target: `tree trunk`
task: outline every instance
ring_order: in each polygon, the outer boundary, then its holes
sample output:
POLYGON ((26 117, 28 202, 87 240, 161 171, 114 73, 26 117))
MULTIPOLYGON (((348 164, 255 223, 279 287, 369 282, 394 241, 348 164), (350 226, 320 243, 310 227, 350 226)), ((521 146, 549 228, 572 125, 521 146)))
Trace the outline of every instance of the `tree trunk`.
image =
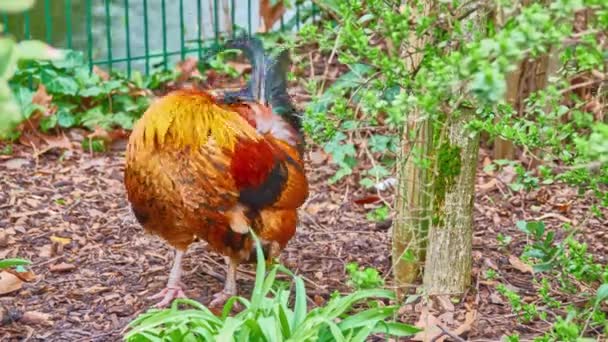
POLYGON ((398 195, 396 199, 397 214, 393 224, 392 233, 392 258, 394 266, 394 275, 398 286, 406 287, 416 282, 419 276, 420 268, 424 261, 429 222, 430 191, 429 187, 431 170, 420 166, 413 162, 412 153, 419 153, 424 156, 428 156, 432 148, 432 128, 429 120, 415 121, 417 115, 412 115, 413 117, 404 132, 400 159, 398 195), (415 135, 415 142, 410 139, 411 135, 415 135))
POLYGON ((466 124, 474 117, 474 109, 466 109, 455 117, 449 119, 449 128, 447 143, 440 145, 436 162, 435 189, 433 193, 433 223, 430 228, 424 276, 424 286, 428 294, 456 294, 463 293, 470 284, 472 259, 471 253, 473 230, 473 211, 476 169, 478 161, 479 143, 479 134, 473 134, 466 128, 466 124))
MULTIPOLYGON (((411 286, 419 277, 421 267, 424 262, 426 245, 428 233, 430 206, 430 187, 429 189, 431 170, 427 167, 422 167, 413 159, 428 158, 432 150, 433 143, 432 138, 432 123, 427 119, 422 117, 423 113, 417 111, 408 114, 408 122, 404 130, 401 145, 401 154, 398 160, 398 171, 399 183, 395 206, 397 211, 392 230, 392 254, 393 272, 398 289, 397 293, 402 294, 401 289, 411 286)), ((426 38, 419 38, 412 32, 410 39, 409 50, 401 50, 401 56, 406 59, 408 70, 415 70, 420 64, 423 58, 421 51, 426 43, 426 38)), ((432 1, 425 1, 420 16, 425 16, 430 13, 432 1)))

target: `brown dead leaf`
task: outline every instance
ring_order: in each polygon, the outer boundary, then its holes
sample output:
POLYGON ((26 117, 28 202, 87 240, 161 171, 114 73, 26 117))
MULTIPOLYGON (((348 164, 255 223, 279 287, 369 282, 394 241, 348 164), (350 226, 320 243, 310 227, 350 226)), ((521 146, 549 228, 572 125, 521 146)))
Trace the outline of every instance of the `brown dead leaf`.
POLYGON ((48 314, 43 313, 34 311, 28 311, 23 314, 20 321, 25 324, 38 325, 44 325, 48 326, 52 325, 51 316, 48 314))
POLYGON ((51 265, 49 268, 51 272, 67 272, 76 269, 76 266, 72 264, 65 263, 61 263, 59 264, 51 265))
POLYGON ((533 273, 533 269, 531 265, 526 264, 517 257, 514 255, 510 255, 509 257, 509 261, 512 266, 516 269, 523 273, 528 273, 532 274, 533 273))
POLYGON ((21 289, 23 281, 15 275, 11 273, 3 270, 0 274, 0 295, 7 294, 21 289))
POLYGON ((110 79, 110 75, 105 71, 97 66, 94 66, 92 71, 97 75, 104 81, 108 81, 110 79))
POLYGON ((508 165, 504 167, 498 175, 498 179, 502 181, 503 183, 508 184, 512 183, 516 176, 516 172, 514 167, 510 165, 508 165))
POLYGON ((67 150, 72 150, 72 145, 68 138, 63 134, 57 136, 41 135, 41 137, 45 144, 45 146, 38 151, 37 151, 36 155, 41 155, 49 151, 54 149, 67 150))
POLYGON ((565 214, 569 213, 574 200, 569 200, 571 201, 568 201, 560 203, 554 203, 553 206, 559 210, 561 212, 565 214))
POLYGON ((455 308, 453 303, 448 295, 437 295, 439 296, 435 296, 435 299, 440 306, 443 311, 448 311, 453 312, 455 308))
POLYGON ((478 186, 479 191, 482 193, 484 193, 490 191, 495 188, 497 184, 497 180, 494 178, 491 179, 491 180, 485 183, 478 186))
POLYGON ((311 215, 315 215, 321 211, 321 210, 325 205, 322 203, 310 203, 312 204, 308 204, 305 208, 306 212, 307 212, 311 215))
POLYGON ((92 139, 96 138, 99 139, 103 140, 105 142, 111 142, 111 138, 109 132, 99 126, 95 126, 95 127, 94 131, 86 136, 87 138, 92 139))
POLYGON ((482 161, 484 173, 489 175, 492 176, 494 175, 494 171, 490 170, 486 170, 486 167, 491 164, 492 164, 492 160, 488 157, 484 157, 483 162, 482 161))
POLYGON ((261 0, 259 6, 259 13, 261 18, 260 25, 258 32, 264 33, 269 31, 277 21, 282 16, 285 11, 284 5, 282 1, 277 2, 273 7, 270 0, 261 0))
POLYGON ((66 238, 58 237, 54 235, 50 237, 50 240, 55 243, 60 243, 58 244, 66 245, 72 242, 70 238, 66 238))
POLYGON ((312 164, 319 165, 325 164, 328 157, 328 155, 322 151, 318 150, 310 153, 309 154, 312 164))
POLYGON ((0 247, 7 247, 9 238, 7 233, 3 231, 0 231, 0 247))
POLYGON ((16 276, 20 279, 25 282, 30 282, 36 279, 36 276, 34 272, 30 270, 28 270, 24 272, 18 272, 17 270, 11 269, 7 269, 4 271, 11 273, 16 276))
POLYGON ((228 66, 229 66, 236 70, 239 75, 241 75, 250 70, 251 69, 251 65, 246 63, 242 63, 231 61, 229 61, 227 62, 228 66))
POLYGON ((38 254, 40 257, 47 258, 51 257, 52 253, 52 249, 51 245, 43 245, 45 246, 38 247, 38 254))
POLYGON ((200 76, 198 68, 198 60, 192 57, 188 57, 183 61, 178 63, 176 67, 180 74, 176 81, 177 83, 181 83, 189 79, 193 76, 200 76))
MULTIPOLYGON (((48 94, 44 85, 40 83, 37 90, 34 94, 32 98, 32 103, 38 105, 39 105, 45 108, 49 108, 51 104, 52 100, 52 96, 48 94)), ((43 115, 47 116, 47 113, 43 113, 43 115)))
POLYGON ((424 330, 416 334, 412 339, 414 341, 430 341, 436 338, 442 334, 442 331, 436 326, 442 322, 433 315, 428 312, 428 308, 426 305, 422 310, 419 320, 414 325, 424 330))
POLYGON ((29 164, 29 160, 24 158, 12 158, 14 159, 10 159, 3 163, 4 167, 11 170, 17 170, 28 164, 29 164))
POLYGON ((472 326, 476 319, 477 315, 477 311, 475 310, 470 310, 472 311, 468 311, 465 315, 465 320, 462 325, 459 326, 459 327, 452 331, 454 335, 460 336, 461 335, 471 330, 472 326))

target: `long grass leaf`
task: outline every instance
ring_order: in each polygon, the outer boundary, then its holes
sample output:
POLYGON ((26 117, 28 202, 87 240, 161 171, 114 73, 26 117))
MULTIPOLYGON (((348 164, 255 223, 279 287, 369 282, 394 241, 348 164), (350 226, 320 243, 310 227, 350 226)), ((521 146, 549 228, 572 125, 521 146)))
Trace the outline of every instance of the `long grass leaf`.
POLYGON ((307 310, 307 302, 306 291, 305 286, 303 280, 299 277, 294 277, 295 287, 295 299, 294 314, 292 323, 292 327, 296 327, 302 323, 306 316, 307 310))
POLYGON ((252 292, 251 305, 251 309, 255 311, 259 306, 263 296, 263 285, 266 271, 265 260, 262 248, 259 240, 253 231, 254 230, 250 230, 255 242, 256 248, 257 263, 256 268, 256 276, 254 284, 254 288, 252 292))

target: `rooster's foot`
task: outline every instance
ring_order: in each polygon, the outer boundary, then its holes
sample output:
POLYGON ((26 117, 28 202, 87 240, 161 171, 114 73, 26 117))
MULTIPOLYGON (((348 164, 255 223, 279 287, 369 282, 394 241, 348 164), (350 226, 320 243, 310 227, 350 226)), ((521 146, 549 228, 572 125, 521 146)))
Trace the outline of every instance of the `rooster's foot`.
POLYGON ((171 304, 174 299, 181 298, 187 298, 181 287, 177 286, 178 287, 167 287, 157 294, 156 294, 147 298, 151 300, 161 298, 163 299, 154 306, 157 308, 162 308, 166 307, 171 304))
MULTIPOLYGON (((214 308, 223 308, 226 303, 231 297, 236 295, 236 293, 232 293, 224 290, 220 292, 213 295, 213 298, 209 305, 209 307, 214 308)), ((239 306, 238 307, 238 302, 234 302, 233 308, 238 310, 239 306)))

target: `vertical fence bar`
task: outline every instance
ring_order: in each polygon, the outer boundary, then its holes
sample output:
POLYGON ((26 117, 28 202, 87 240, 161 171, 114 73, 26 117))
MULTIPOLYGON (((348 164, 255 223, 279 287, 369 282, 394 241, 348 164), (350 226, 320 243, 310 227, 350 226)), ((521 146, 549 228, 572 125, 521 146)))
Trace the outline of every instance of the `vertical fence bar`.
POLYGON ((52 20, 50 4, 50 0, 45 0, 44 4, 45 18, 45 39, 47 43, 51 44, 52 42, 52 20))
POLYGON ((300 6, 298 2, 296 2, 296 26, 299 31, 300 28, 300 6))
POLYGON ((180 51, 181 61, 185 60, 185 38, 184 7, 184 0, 179 0, 179 6, 180 28, 180 51))
POLYGON ((231 0, 231 21, 232 35, 233 39, 236 35, 236 29, 235 18, 236 14, 235 7, 235 0, 231 0))
POLYGON ((144 42, 145 64, 145 71, 146 75, 149 75, 150 71, 150 62, 149 43, 148 10, 148 0, 143 0, 144 12, 143 10, 144 16, 144 42))
POLYGON ((315 2, 312 2, 312 19, 314 23, 316 21, 317 11, 316 5, 315 2))
POLYGON ((252 29, 252 4, 251 0, 248 0, 248 33, 251 37, 252 29))
POLYGON ((215 44, 217 45, 219 42, 219 25, 220 27, 219 18, 219 9, 218 0, 214 0, 214 28, 215 44))
POLYGON ((124 0, 125 14, 126 36, 126 46, 127 68, 127 74, 130 79, 132 70, 131 58, 131 54, 130 33, 129 8, 129 0, 124 0))
POLYGON ((284 16, 283 14, 280 18, 280 29, 282 33, 284 30, 284 16))
POLYGON ((93 43, 92 20, 92 0, 87 0, 85 5, 86 17, 87 42, 87 46, 89 61, 89 71, 92 72, 94 63, 93 56, 93 43))
POLYGON ((112 0, 105 0, 105 14, 106 34, 107 52, 108 68, 111 73, 112 69, 113 59, 112 52, 112 39, 111 24, 110 5, 110 1, 112 0))
POLYGON ((5 32, 8 32, 8 27, 9 19, 7 14, 3 14, 2 16, 3 24, 5 32))
POLYGON ((68 50, 72 48, 73 37, 72 30, 72 7, 71 0, 65 0, 65 6, 66 26, 67 46, 68 50))
POLYGON ((201 0, 197 0, 197 42, 198 56, 199 62, 202 58, 202 4, 201 0))
POLYGON ((168 59, 167 44, 167 39, 166 12, 166 4, 165 0, 162 0, 161 3, 162 25, 163 47, 163 66, 164 70, 167 70, 168 59))
POLYGON ((24 13, 24 39, 29 39, 31 38, 30 25, 30 12, 28 11, 24 13))

